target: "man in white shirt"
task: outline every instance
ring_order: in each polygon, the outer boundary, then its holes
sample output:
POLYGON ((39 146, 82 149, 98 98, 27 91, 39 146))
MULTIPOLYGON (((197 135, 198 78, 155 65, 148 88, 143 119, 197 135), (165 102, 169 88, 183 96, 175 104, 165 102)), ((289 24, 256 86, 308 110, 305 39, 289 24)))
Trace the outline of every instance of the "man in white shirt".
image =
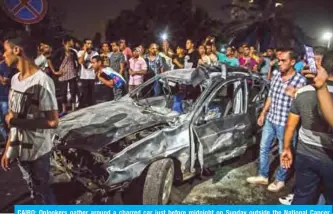
POLYGON ((79 63, 81 66, 80 72, 81 90, 81 94, 79 104, 79 108, 84 108, 93 105, 94 101, 93 100, 94 89, 95 83, 95 78, 96 78, 94 70, 92 67, 91 63, 92 57, 93 57, 99 54, 93 50, 93 44, 91 39, 85 39, 84 42, 83 50, 79 51, 78 53, 79 63))

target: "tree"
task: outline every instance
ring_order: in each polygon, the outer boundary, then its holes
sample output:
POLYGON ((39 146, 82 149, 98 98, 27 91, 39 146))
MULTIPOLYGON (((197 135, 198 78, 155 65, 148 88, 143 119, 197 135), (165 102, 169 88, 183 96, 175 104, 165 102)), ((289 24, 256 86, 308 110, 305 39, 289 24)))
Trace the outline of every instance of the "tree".
POLYGON ((185 44, 185 39, 190 38, 196 41, 202 40, 202 39, 213 31, 217 33, 221 26, 219 21, 211 19, 206 11, 201 8, 194 8, 191 0, 170 0, 166 1, 162 0, 140 0, 139 3, 134 10, 130 10, 122 11, 116 19, 109 20, 107 25, 105 35, 108 40, 117 40, 124 37, 134 45, 141 44, 147 45, 152 42, 159 42, 161 41, 160 37, 163 32, 167 33, 172 44, 182 45, 185 44))
POLYGON ((299 50, 301 49, 308 39, 305 35, 301 28, 291 21, 290 10, 288 3, 281 0, 254 0, 253 3, 237 1, 234 0, 233 4, 226 5, 222 7, 223 11, 230 10, 233 17, 232 21, 225 25, 223 31, 227 36, 232 38, 231 43, 233 45, 239 45, 242 43, 246 43, 254 45, 259 45, 263 50, 270 46, 279 47, 293 47, 299 50))

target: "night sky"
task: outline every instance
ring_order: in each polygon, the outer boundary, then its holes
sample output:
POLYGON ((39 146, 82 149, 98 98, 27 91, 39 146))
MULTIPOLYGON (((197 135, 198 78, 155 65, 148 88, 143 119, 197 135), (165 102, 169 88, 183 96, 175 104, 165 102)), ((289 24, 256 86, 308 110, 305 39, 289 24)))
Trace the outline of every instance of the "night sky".
MULTIPOLYGON (((92 0, 54 0, 54 4, 56 3, 58 8, 65 11, 66 16, 64 19, 64 27, 73 31, 73 35, 81 39, 85 37, 92 37, 97 32, 104 34, 105 21, 118 15, 121 10, 134 8, 137 3, 137 0, 94 0, 99 3, 92 4, 92 0)), ((324 31, 333 31, 333 0, 288 0, 293 4, 294 12, 294 16, 297 24, 303 28, 308 35, 314 38, 318 38, 322 35, 324 31)), ((192 0, 194 4, 201 6, 207 10, 213 18, 219 18, 220 16, 219 6, 230 1, 231 0, 192 0)))

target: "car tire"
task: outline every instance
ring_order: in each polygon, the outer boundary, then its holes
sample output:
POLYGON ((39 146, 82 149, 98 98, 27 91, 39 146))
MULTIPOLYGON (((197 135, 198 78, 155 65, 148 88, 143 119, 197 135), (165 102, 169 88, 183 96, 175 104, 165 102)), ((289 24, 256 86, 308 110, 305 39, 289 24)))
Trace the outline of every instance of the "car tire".
POLYGON ((168 158, 169 159, 163 159, 153 162, 149 167, 146 176, 143 189, 143 204, 168 204, 174 179, 174 165, 173 160, 168 158))

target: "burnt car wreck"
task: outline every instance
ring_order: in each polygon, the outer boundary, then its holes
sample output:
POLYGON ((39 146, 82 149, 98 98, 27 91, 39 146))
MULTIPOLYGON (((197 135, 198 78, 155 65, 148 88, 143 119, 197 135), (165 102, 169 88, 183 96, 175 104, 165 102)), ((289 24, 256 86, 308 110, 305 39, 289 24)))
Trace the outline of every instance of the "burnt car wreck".
POLYGON ((103 103, 69 114, 62 118, 59 127, 55 130, 54 141, 55 146, 52 161, 55 174, 60 173, 66 174, 69 178, 79 181, 92 191, 113 192, 119 190, 126 192, 138 191, 141 196, 140 204, 164 204, 168 203, 172 185, 174 181, 184 181, 202 172, 203 169, 244 154, 247 148, 254 144, 258 131, 256 124, 256 119, 260 110, 263 106, 268 93, 268 85, 259 75, 237 68, 230 68, 223 64, 210 67, 201 67, 193 69, 172 70, 156 76, 149 80, 132 92, 116 102, 112 101, 103 103), (152 96, 153 88, 157 83, 161 86, 161 96, 152 96))

